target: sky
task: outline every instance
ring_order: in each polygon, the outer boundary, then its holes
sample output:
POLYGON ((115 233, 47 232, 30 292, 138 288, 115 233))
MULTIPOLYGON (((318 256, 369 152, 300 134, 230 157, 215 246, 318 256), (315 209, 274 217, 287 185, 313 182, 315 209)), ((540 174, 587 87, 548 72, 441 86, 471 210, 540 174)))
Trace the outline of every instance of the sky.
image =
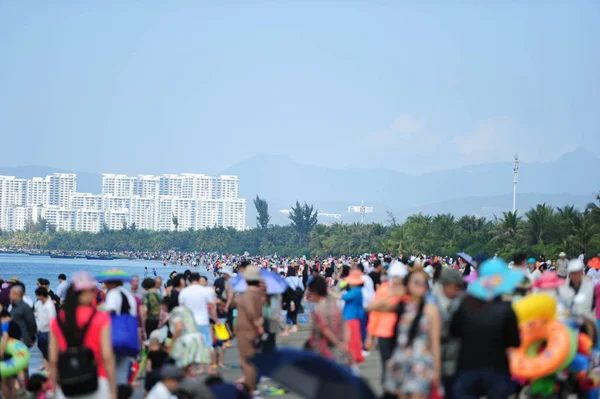
POLYGON ((262 154, 284 155, 302 163, 332 167, 381 167, 416 174, 487 162, 510 161, 516 152, 525 162, 551 160, 579 146, 600 154, 600 3, 596 1, 387 1, 155 1, 54 1, 48 2, 0 1, 0 136, 2 140, 1 166, 44 165, 73 171, 107 173, 219 173, 242 160, 262 154))

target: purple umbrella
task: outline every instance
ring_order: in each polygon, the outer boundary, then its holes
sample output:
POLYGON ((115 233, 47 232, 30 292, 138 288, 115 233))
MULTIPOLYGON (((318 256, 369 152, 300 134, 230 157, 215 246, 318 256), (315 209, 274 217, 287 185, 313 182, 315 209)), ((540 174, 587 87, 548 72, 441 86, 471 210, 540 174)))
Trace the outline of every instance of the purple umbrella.
MULTIPOLYGON (((288 285, 286 281, 283 277, 276 273, 265 269, 261 269, 260 272, 262 282, 266 285, 267 293, 269 295, 281 294, 287 289, 288 285)), ((235 291, 241 292, 245 292, 247 288, 246 282, 242 275, 239 274, 232 278, 231 283, 235 291)))

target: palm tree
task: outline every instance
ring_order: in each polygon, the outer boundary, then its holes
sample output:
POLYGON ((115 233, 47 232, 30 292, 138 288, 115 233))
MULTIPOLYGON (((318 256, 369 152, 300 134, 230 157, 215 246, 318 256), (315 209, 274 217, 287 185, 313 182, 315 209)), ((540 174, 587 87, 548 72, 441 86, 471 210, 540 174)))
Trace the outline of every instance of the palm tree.
POLYGON ((513 212, 509 211, 507 212, 503 212, 503 217, 498 222, 495 228, 492 232, 493 233, 493 237, 491 241, 503 241, 505 240, 514 241, 516 237, 521 234, 521 228, 520 223, 522 218, 518 215, 518 211, 513 212))
POLYGON ((599 244, 600 240, 600 226, 593 221, 590 213, 587 217, 584 217, 582 221, 580 226, 575 228, 574 233, 571 237, 571 241, 578 249, 582 250, 587 253, 591 249, 595 246, 599 244))
MULTIPOLYGON (((586 210, 591 213, 592 220, 596 223, 600 223, 600 206, 593 202, 592 202, 587 205, 586 210)), ((596 200, 600 205, 600 194, 599 192, 596 196, 596 200)))
POLYGON ((429 215, 424 215, 420 213, 418 214, 409 216, 403 226, 408 239, 409 246, 409 250, 415 253, 419 253, 428 252, 431 248, 432 244, 431 240, 432 234, 431 227, 432 217, 429 215))
POLYGON ((442 241, 446 241, 450 240, 454 238, 455 224, 455 220, 453 215, 448 213, 449 214, 438 214, 433 218, 432 223, 433 232, 436 238, 442 241))
POLYGON ((527 230, 530 235, 531 240, 533 244, 544 244, 544 240, 549 233, 554 211, 551 206, 544 203, 545 204, 538 205, 534 208, 530 210, 525 214, 527 218, 527 230))

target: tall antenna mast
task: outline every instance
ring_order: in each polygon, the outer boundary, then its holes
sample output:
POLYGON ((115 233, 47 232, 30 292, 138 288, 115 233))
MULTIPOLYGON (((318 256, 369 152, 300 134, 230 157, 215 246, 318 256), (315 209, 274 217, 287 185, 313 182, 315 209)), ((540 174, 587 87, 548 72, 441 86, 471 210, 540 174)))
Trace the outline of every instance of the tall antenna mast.
POLYGON ((361 224, 365 223, 364 222, 364 217, 366 213, 373 213, 374 210, 373 207, 367 206, 364 205, 364 199, 359 206, 349 206, 348 208, 348 212, 359 213, 360 213, 361 219, 361 224))
POLYGON ((513 163, 513 204, 512 209, 513 213, 516 212, 516 205, 517 185, 518 179, 519 163, 518 154, 515 154, 514 160, 513 163))

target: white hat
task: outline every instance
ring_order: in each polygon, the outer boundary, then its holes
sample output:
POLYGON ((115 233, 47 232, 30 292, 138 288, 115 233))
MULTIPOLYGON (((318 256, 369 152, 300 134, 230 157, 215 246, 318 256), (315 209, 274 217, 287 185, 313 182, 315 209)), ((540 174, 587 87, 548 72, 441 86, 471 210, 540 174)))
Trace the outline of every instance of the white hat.
POLYGON ((560 252, 559 255, 559 257, 566 257, 566 253, 564 252, 560 252))
POLYGON ((567 271, 567 273, 570 273, 582 271, 584 268, 584 264, 581 260, 577 259, 573 259, 568 262, 567 271))
POLYGON ((233 275, 233 271, 232 267, 228 266, 226 266, 219 270, 220 275, 221 274, 225 274, 231 276, 233 275))
POLYGON ((408 271, 405 265, 401 262, 396 262, 392 264, 391 264, 388 270, 388 276, 391 277, 397 277, 404 278, 408 273, 408 271))

